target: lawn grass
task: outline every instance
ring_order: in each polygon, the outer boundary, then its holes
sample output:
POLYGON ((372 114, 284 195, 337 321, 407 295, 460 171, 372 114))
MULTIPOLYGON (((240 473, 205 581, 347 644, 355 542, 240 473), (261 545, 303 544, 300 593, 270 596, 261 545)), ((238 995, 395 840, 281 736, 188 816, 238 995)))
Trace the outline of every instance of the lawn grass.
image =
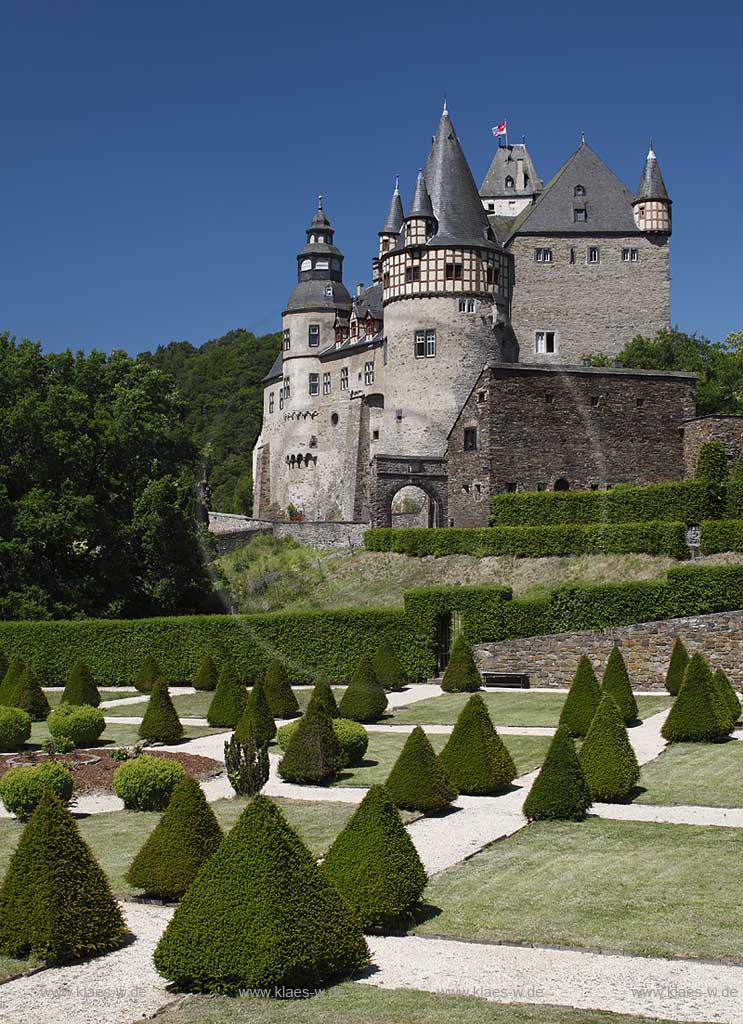
POLYGON ((743 906, 740 897, 740 866, 743 855, 743 831, 734 829, 591 819, 581 823, 539 822, 433 877, 425 893, 426 903, 437 909, 418 924, 417 932, 469 939, 561 945, 650 956, 685 956, 742 961, 743 906))
MULTIPOLYGON (((115 700, 128 697, 137 696, 136 691, 128 690, 120 690, 122 691, 101 692, 101 701, 115 700)), ((44 691, 51 708, 55 708, 60 705, 63 694, 63 690, 51 690, 45 689, 44 691)), ((103 709, 105 714, 108 714, 108 709, 103 709)))
MULTIPOLYGON (((369 745, 362 765, 345 770, 334 785, 347 786, 369 786, 385 782, 407 738, 407 734, 393 733, 369 732, 369 745)), ((509 735, 501 737, 514 758, 519 775, 524 774, 541 764, 550 741, 550 737, 532 736, 515 736, 509 735)), ((435 751, 439 753, 443 748, 449 737, 441 734, 430 734, 429 738, 435 751)))
POLYGON ((643 767, 641 783, 645 791, 634 802, 666 805, 698 805, 735 808, 743 806, 743 743, 739 740, 732 739, 719 744, 689 743, 670 744, 661 755, 643 767))
MULTIPOLYGON (((494 724, 525 727, 539 726, 556 728, 566 695, 562 693, 548 693, 525 690, 517 691, 494 691, 482 690, 480 694, 485 702, 494 724)), ((451 693, 416 702, 400 709, 387 721, 391 724, 453 724, 470 695, 459 693, 451 693)), ((671 697, 660 693, 658 696, 638 696, 637 700, 640 716, 644 718, 663 710, 670 705, 671 697)))
MULTIPOLYGON (((105 730, 98 742, 97 746, 126 746, 135 744, 139 738, 137 724, 125 724, 107 723, 105 730)), ((45 722, 33 722, 29 746, 44 746, 51 738, 45 722)), ((215 729, 201 726, 184 726, 184 740, 192 739, 226 730, 215 729)))
MULTIPOLYGON (((172 700, 180 718, 205 718, 214 693, 209 691, 201 691, 191 694, 173 695, 172 700)), ((305 710, 309 702, 312 690, 304 688, 294 690, 301 710, 305 710)), ((136 706, 123 707, 106 710, 106 714, 111 716, 128 715, 143 713, 144 705, 141 712, 131 709, 136 706)), ((334 692, 337 701, 340 701, 345 688, 334 688, 334 692)))
MULTIPOLYGON (((0 954, 0 983, 15 977, 29 970, 38 965, 39 961, 33 958, 27 959, 18 959, 6 956, 0 954)), ((2 997, 0 994, 0 1007, 2 1007, 2 997)))
POLYGON ((213 996, 205 997, 189 996, 162 1009, 154 1018, 157 1024, 650 1024, 647 1017, 533 1004, 499 1004, 468 996, 443 995, 411 989, 381 989, 368 984, 346 983, 331 988, 309 1000, 275 1000, 244 996, 236 998, 213 996))

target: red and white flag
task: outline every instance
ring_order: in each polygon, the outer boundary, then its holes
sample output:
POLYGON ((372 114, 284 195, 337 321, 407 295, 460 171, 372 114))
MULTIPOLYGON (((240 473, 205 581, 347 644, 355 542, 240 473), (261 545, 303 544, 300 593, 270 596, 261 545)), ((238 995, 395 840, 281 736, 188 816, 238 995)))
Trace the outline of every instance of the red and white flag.
POLYGON ((507 123, 504 119, 504 121, 500 123, 492 128, 492 133, 494 137, 498 137, 507 134, 507 123))

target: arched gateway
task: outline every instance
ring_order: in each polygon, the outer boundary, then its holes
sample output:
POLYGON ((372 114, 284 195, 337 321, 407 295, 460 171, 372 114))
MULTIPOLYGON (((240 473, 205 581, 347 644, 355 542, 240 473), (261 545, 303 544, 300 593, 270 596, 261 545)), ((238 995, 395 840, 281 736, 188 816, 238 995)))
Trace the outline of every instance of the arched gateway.
POLYGON ((410 456, 393 456, 377 455, 372 459, 371 468, 370 505, 370 519, 372 527, 390 527, 392 523, 392 503, 396 494, 404 487, 417 487, 428 497, 428 527, 445 526, 447 522, 447 467, 445 458, 410 456))

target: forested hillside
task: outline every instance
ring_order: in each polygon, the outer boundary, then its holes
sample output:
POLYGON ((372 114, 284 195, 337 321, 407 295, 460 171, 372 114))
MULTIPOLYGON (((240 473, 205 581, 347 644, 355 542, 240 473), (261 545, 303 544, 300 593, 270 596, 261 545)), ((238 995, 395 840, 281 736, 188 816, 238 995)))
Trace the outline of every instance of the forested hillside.
POLYGON ((205 343, 199 349, 188 342, 174 342, 140 355, 139 359, 171 375, 186 406, 185 422, 191 436, 211 470, 212 507, 217 511, 250 513, 252 509, 251 452, 260 430, 262 413, 262 378, 267 374, 279 351, 281 335, 277 333, 258 337, 242 328, 205 343))

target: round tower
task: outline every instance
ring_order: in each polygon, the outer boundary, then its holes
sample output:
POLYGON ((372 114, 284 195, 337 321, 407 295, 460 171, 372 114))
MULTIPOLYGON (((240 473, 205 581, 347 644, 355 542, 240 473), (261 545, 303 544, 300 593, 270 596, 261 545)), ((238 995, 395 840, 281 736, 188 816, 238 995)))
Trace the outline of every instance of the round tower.
POLYGON ((651 234, 666 235, 670 236, 672 231, 671 202, 668 194, 651 141, 637 193, 632 202, 635 221, 639 230, 651 234))

